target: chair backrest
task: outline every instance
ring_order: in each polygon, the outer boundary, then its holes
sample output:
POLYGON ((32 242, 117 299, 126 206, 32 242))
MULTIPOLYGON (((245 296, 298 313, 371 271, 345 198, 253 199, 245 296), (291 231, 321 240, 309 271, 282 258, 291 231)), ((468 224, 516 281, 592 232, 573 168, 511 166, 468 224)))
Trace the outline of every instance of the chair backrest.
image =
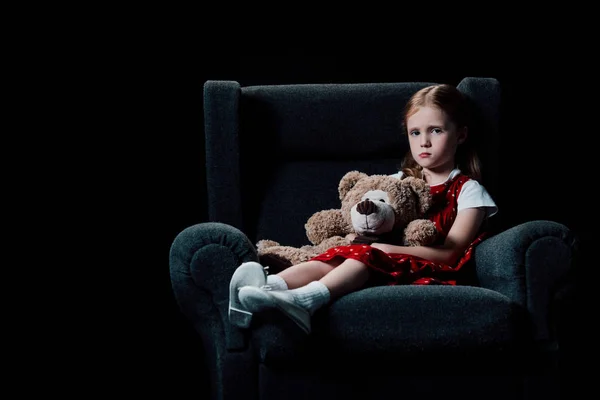
MULTIPOLYGON (((340 208, 338 185, 343 174, 351 170, 357 170, 370 174, 394 174, 408 149, 407 139, 401 132, 402 110, 409 97, 418 90, 435 82, 267 85, 243 87, 236 81, 207 81, 204 86, 204 111, 206 150, 206 170, 209 220, 228 223, 244 231, 253 242, 263 239, 271 239, 290 246, 309 244, 303 225, 315 211, 340 208)), ((496 190, 500 108, 500 84, 495 78, 466 77, 457 86, 472 102, 477 120, 475 139, 483 165, 483 182, 493 196, 496 190)))

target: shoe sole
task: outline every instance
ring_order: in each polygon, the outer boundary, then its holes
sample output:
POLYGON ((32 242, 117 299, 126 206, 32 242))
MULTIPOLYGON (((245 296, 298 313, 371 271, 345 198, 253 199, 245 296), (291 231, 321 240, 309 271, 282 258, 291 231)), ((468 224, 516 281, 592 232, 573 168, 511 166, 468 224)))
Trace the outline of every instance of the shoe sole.
POLYGON ((244 287, 239 291, 243 293, 243 297, 240 301, 246 310, 252 310, 256 312, 268 309, 276 308, 291 319, 308 335, 311 331, 311 318, 309 312, 300 306, 287 300, 279 295, 277 291, 270 291, 261 289, 258 287, 244 287))
POLYGON ((243 306, 239 300, 238 292, 241 287, 246 286, 252 286, 259 287, 266 284, 266 274, 264 269, 258 262, 247 262, 240 265, 235 271, 231 279, 229 289, 229 299, 228 317, 231 324, 241 328, 248 328, 252 320, 252 314, 243 306))

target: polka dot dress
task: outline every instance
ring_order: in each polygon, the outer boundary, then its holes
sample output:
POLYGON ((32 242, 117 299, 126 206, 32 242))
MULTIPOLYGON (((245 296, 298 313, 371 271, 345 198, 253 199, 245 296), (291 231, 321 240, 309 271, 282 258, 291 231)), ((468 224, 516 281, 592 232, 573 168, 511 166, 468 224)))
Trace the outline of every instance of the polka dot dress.
MULTIPOLYGON (((473 250, 487 235, 483 232, 469 245, 462 256, 455 265, 448 265, 427 260, 416 256, 401 254, 389 254, 365 244, 356 244, 334 247, 315 257, 311 260, 327 261, 339 258, 345 259, 349 258, 361 261, 372 269, 370 285, 391 285, 404 284, 427 285, 433 284, 452 285, 457 285, 457 273, 465 263, 471 259, 473 250)), ((453 223, 457 213, 457 198, 463 184, 471 179, 464 175, 459 174, 452 179, 442 184, 431 186, 432 204, 428 217, 435 224, 440 235, 439 242, 443 242, 453 223)))

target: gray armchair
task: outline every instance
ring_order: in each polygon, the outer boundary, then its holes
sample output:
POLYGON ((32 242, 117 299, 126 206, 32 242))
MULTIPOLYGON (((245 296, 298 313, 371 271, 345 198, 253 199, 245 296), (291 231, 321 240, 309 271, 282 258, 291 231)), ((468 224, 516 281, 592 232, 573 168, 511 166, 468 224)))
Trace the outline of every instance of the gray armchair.
MULTIPOLYGON (((228 285, 233 272, 243 262, 258 259, 255 244, 259 239, 272 239, 293 247, 308 244, 303 225, 314 211, 338 207, 337 185, 344 172, 354 169, 369 173, 394 174, 408 145, 399 130, 402 107, 411 94, 429 82, 247 86, 231 81, 207 81, 204 87, 204 105, 209 221, 190 226, 175 236, 170 253, 170 272, 177 303, 198 334, 207 363, 213 399, 330 399, 427 398, 498 399, 537 398, 536 394, 557 395, 559 337, 556 333, 558 301, 572 290, 571 274, 577 249, 577 239, 567 226, 552 221, 538 220, 503 228, 500 213, 492 235, 477 247, 472 262, 472 284, 456 286, 415 286, 371 287, 349 294, 315 313, 310 336, 285 317, 273 311, 254 316, 250 329, 239 329, 228 322, 228 285)), ((498 160, 501 88, 496 78, 464 78, 457 87, 471 99, 478 123, 480 153, 483 163, 484 184, 493 195, 498 191, 498 160)))

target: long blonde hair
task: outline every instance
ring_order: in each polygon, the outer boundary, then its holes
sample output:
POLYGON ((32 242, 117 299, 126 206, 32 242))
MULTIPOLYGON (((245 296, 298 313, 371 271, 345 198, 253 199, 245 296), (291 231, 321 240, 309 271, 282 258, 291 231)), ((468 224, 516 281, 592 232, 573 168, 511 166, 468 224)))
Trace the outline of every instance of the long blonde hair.
MULTIPOLYGON (((470 128, 470 113, 468 101, 464 95, 454 86, 447 84, 438 84, 423 88, 416 92, 409 100, 405 106, 403 120, 403 133, 408 136, 407 125, 407 119, 415 113, 422 107, 427 106, 435 107, 445 112, 458 128, 466 127, 470 128)), ((478 181, 481 181, 481 167, 480 160, 472 144, 474 141, 469 139, 473 133, 469 128, 469 132, 465 141, 459 145, 455 156, 456 168, 460 169, 462 173, 478 181)), ((423 178, 422 168, 414 159, 409 148, 409 150, 402 161, 400 168, 405 175, 423 178)))

